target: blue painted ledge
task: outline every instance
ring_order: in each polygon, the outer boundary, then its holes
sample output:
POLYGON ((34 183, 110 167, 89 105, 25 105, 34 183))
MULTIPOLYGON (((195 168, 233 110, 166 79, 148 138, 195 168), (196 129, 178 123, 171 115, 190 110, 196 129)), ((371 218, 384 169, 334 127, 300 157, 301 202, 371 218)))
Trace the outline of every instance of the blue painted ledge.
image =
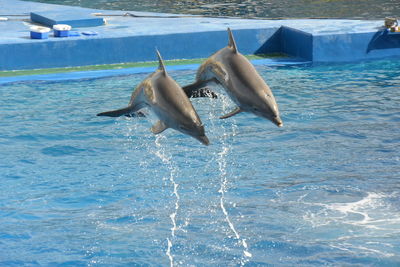
POLYGON ((381 28, 384 21, 337 20, 260 20, 213 18, 186 16, 173 17, 169 14, 138 12, 130 12, 143 17, 123 16, 127 11, 110 11, 28 2, 17 0, 0 0, 1 15, 23 15, 19 17, 9 16, 10 20, 0 22, 0 70, 14 70, 77 66, 146 61, 153 61, 155 56, 155 47, 159 49, 165 59, 189 59, 207 57, 219 49, 227 45, 227 26, 233 30, 238 47, 243 54, 270 53, 282 52, 294 57, 300 57, 306 61, 321 62, 346 62, 400 56, 400 35, 390 34, 381 28), (64 38, 56 38, 51 34, 48 40, 33 40, 29 38, 30 12, 46 14, 57 20, 56 13, 73 20, 84 18, 104 18, 108 24, 95 27, 74 27, 74 32, 97 31, 97 36, 80 36, 64 38))
POLYGON ((54 11, 34 12, 30 12, 30 17, 31 21, 40 24, 47 26, 51 28, 57 24, 66 24, 72 27, 92 27, 104 25, 104 21, 102 17, 93 16, 89 14, 83 10, 80 12, 75 12, 71 14, 69 13, 65 13, 61 8, 58 12, 54 11))
MULTIPOLYGON (((50 74, 30 75, 16 76, 4 77, 0 77, 0 85, 3 84, 19 82, 30 81, 43 81, 47 82, 68 80, 87 79, 93 79, 105 77, 129 75, 143 73, 150 73, 155 71, 156 67, 136 67, 132 68, 115 69, 105 70, 81 71, 50 74)), ((293 58, 289 59, 285 58, 277 58, 273 59, 261 59, 251 60, 253 65, 283 66, 306 65, 312 63, 301 59, 297 58, 293 58)), ((169 72, 184 70, 197 70, 200 64, 189 64, 187 65, 167 65, 166 67, 169 72)))

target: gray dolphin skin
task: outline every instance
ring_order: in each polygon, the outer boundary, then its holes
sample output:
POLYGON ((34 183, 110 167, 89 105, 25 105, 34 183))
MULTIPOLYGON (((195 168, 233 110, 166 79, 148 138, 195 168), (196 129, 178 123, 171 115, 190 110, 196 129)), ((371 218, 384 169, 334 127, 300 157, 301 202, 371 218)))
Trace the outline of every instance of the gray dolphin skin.
POLYGON ((234 110, 219 118, 223 119, 228 118, 242 112, 250 112, 256 115, 267 119, 271 121, 279 127, 283 126, 275 98, 271 90, 246 57, 239 53, 231 30, 228 27, 229 43, 227 47, 221 49, 215 53, 202 64, 198 70, 196 78, 196 82, 190 85, 183 87, 187 95, 191 95, 191 91, 199 90, 199 88, 204 88, 208 82, 215 82, 223 87, 231 99, 235 102, 237 106, 234 110))
POLYGON ((128 106, 124 108, 112 111, 104 112, 97 114, 97 116, 105 116, 116 117, 133 114, 144 107, 149 107, 155 113, 159 120, 152 126, 151 130, 154 134, 158 134, 169 128, 171 128, 195 138, 205 145, 209 145, 209 141, 205 133, 204 127, 198 115, 188 97, 183 90, 167 73, 162 59, 160 54, 157 49, 159 64, 158 69, 139 84, 133 92, 128 106))

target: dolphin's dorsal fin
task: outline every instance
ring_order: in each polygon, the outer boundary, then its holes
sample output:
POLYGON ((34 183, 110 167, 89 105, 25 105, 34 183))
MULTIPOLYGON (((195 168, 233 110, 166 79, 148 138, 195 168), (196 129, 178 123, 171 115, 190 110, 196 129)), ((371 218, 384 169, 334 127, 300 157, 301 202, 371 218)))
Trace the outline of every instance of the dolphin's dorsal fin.
POLYGON ((151 130, 153 134, 158 134, 162 132, 168 128, 163 121, 160 120, 158 121, 152 126, 151 130))
POLYGON ((162 71, 165 75, 167 73, 165 67, 164 63, 163 62, 162 58, 158 50, 159 49, 156 49, 157 57, 158 55, 159 65, 158 69, 162 71))
POLYGON ((240 107, 236 107, 234 110, 225 115, 220 117, 220 119, 225 119, 233 116, 243 111, 241 109, 240 107))
POLYGON ((232 32, 230 28, 228 28, 229 40, 228 47, 232 48, 235 54, 236 53, 238 52, 237 48, 232 32))

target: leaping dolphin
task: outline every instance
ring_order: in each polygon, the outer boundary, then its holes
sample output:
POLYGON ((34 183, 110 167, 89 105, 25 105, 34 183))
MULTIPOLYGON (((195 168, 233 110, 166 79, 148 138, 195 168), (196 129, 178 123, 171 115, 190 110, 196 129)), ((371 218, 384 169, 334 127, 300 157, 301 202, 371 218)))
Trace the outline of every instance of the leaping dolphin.
POLYGON ((251 112, 258 116, 268 119, 281 128, 283 123, 280 117, 277 103, 271 90, 246 57, 239 53, 231 30, 228 27, 229 43, 227 47, 221 49, 215 53, 203 63, 197 71, 196 82, 187 86, 183 87, 188 96, 191 92, 205 87, 207 83, 213 81, 221 85, 225 89, 227 93, 237 106, 234 110, 219 118, 223 119, 228 118, 242 112, 251 112))
POLYGON ((191 103, 188 97, 183 90, 167 73, 159 51, 156 50, 159 62, 159 66, 157 70, 140 83, 133 92, 128 106, 124 108, 112 111, 104 112, 97 114, 97 116, 103 116, 118 117, 124 115, 130 115, 145 107, 150 107, 159 119, 152 127, 151 130, 154 134, 159 134, 168 128, 172 128, 185 134, 192 136, 207 146, 210 143, 205 133, 204 127, 197 113, 191 103))

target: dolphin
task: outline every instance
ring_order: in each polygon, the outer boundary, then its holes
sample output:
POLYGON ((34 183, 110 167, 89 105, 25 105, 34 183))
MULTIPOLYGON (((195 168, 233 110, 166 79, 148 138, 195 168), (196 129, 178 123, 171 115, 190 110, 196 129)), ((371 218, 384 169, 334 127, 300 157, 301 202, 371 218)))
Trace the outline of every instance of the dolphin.
POLYGON ((156 50, 159 62, 159 66, 157 70, 140 83, 133 92, 128 106, 124 108, 100 113, 96 116, 103 116, 118 117, 124 115, 130 115, 145 107, 148 107, 155 113, 159 120, 151 127, 151 131, 155 134, 159 134, 168 128, 172 128, 178 131, 191 136, 198 140, 205 145, 209 145, 209 141, 205 133, 204 126, 188 97, 183 90, 167 73, 162 59, 158 50, 156 50))
POLYGON ((228 46, 219 50, 206 60, 198 69, 195 83, 183 87, 189 97, 194 91, 207 91, 205 88, 209 82, 214 82, 221 85, 237 106, 234 110, 219 118, 223 119, 228 118, 242 112, 250 112, 260 117, 266 118, 275 124, 280 127, 283 125, 275 98, 271 90, 247 58, 242 55, 238 50, 231 30, 228 27, 229 41, 228 46))

